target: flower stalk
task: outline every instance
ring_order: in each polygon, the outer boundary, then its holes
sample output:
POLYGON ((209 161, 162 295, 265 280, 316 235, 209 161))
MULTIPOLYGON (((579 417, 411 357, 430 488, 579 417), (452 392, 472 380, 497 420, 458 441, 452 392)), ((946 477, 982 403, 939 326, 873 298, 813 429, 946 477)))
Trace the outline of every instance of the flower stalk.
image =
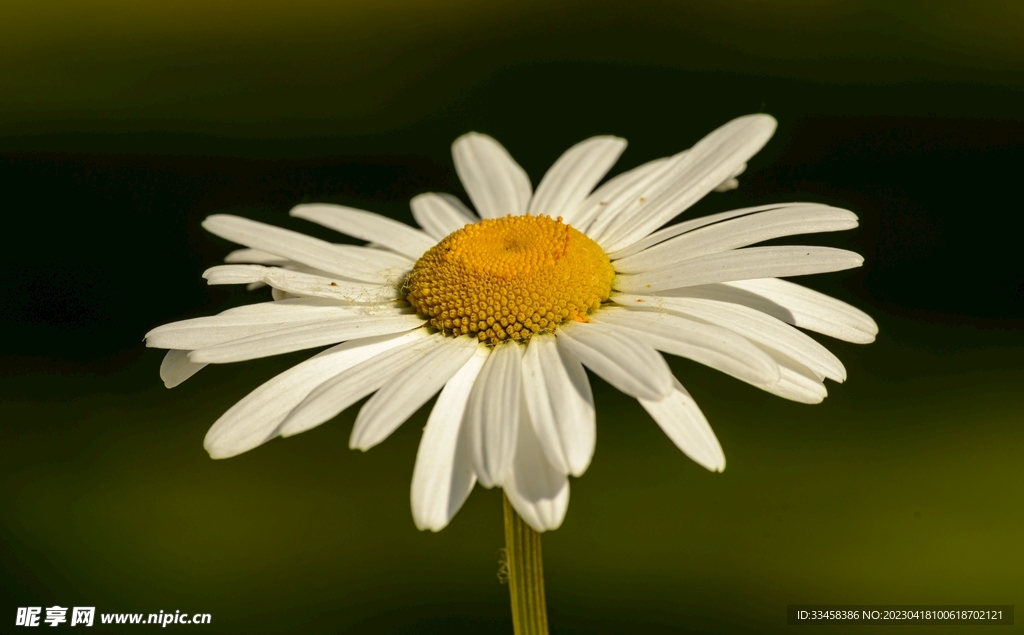
POLYGON ((515 635, 548 635, 548 629, 541 548, 541 535, 526 523, 515 510, 507 497, 503 493, 507 569, 514 630, 515 635))

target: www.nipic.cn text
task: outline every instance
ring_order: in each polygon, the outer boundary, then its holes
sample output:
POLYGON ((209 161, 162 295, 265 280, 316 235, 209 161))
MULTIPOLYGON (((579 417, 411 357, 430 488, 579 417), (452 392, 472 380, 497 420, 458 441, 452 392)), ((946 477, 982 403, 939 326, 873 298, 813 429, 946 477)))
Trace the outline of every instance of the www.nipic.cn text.
MULTIPOLYGON (((94 625, 96 614, 96 607, 63 607, 56 605, 51 607, 18 607, 15 622, 15 626, 34 627, 45 625, 54 627, 61 625, 90 627, 94 625)), ((156 613, 99 613, 99 623, 106 624, 157 625, 164 627, 171 625, 198 625, 211 623, 211 614, 205 613, 190 614, 179 610, 172 612, 160 611, 156 613)))

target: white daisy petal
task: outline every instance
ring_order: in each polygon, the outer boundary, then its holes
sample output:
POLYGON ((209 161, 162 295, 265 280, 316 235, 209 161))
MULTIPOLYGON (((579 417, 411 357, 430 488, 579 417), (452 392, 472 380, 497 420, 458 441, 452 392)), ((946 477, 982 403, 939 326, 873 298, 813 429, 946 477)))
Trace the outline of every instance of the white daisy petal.
POLYGON ((542 334, 531 338, 523 358, 523 392, 533 426, 550 464, 564 474, 582 475, 588 467, 594 452, 596 437, 596 416, 591 388, 582 364, 565 350, 560 350, 554 335, 542 334))
POLYGON ((819 374, 839 382, 846 380, 846 371, 840 360, 823 346, 810 337, 778 319, 755 309, 731 303, 700 298, 683 298, 613 294, 612 301, 629 308, 655 310, 674 314, 726 328, 751 341, 770 349, 777 350, 819 374))
POLYGON ((636 398, 657 399, 669 393, 672 387, 672 375, 666 362, 654 348, 631 332, 613 325, 592 323, 571 323, 562 327, 557 333, 558 344, 594 372, 620 391, 636 398))
POLYGON ((821 293, 788 281, 771 278, 737 281, 678 289, 660 294, 684 297, 701 297, 740 304, 759 310, 792 325, 850 342, 867 344, 874 341, 879 329, 873 319, 862 311, 846 303, 821 293))
POLYGON ((289 299, 256 303, 232 308, 222 312, 217 316, 238 315, 265 316, 269 319, 272 315, 285 314, 305 315, 310 318, 325 317, 333 317, 341 315, 381 315, 408 311, 409 307, 407 303, 400 301, 393 301, 377 304, 354 304, 326 298, 310 297, 289 299))
POLYGON ((765 349, 766 353, 773 357, 779 368, 779 377, 777 381, 764 384, 751 384, 772 394, 790 400, 807 404, 814 404, 822 402, 827 395, 827 390, 823 384, 823 377, 787 356, 775 350, 765 349))
MULTIPOLYGON (((381 284, 381 282, 375 282, 364 279, 359 280, 346 276, 340 276, 291 260, 271 255, 265 258, 261 256, 262 251, 243 249, 228 254, 230 262, 226 256, 225 260, 228 264, 263 265, 322 277, 344 279, 363 284, 369 283, 374 284, 381 284), (247 252, 255 252, 253 260, 246 257, 251 255, 247 252)), ((245 284, 248 291, 268 286, 261 281, 245 284)))
POLYGON ((457 173, 479 215, 483 218, 496 218, 508 215, 520 215, 526 213, 532 193, 532 187, 528 176, 502 145, 488 135, 472 132, 461 136, 452 144, 452 155, 457 173))
POLYGON ((347 235, 380 245, 415 260, 436 243, 429 235, 408 225, 374 213, 338 205, 316 203, 296 205, 291 211, 289 215, 311 221, 347 235))
POLYGON ((377 285, 330 278, 318 275, 259 265, 219 265, 204 271, 203 276, 211 285, 230 284, 245 284, 255 282, 263 282, 280 291, 300 296, 312 296, 338 300, 349 303, 377 303, 398 299, 400 295, 396 285, 377 285))
POLYGON ((693 399, 683 386, 676 380, 672 393, 658 400, 640 400, 641 404, 677 447, 690 458, 703 467, 711 471, 720 472, 725 469, 725 456, 715 435, 703 414, 693 399))
POLYGON ((188 351, 217 345, 243 338, 272 332, 302 324, 320 324, 324 319, 311 319, 301 316, 295 316, 290 320, 282 316, 273 316, 278 319, 272 322, 265 321, 254 323, 246 323, 243 316, 238 319, 243 321, 237 324, 218 324, 215 320, 220 316, 215 316, 167 324, 156 328, 146 334, 146 346, 151 348, 176 349, 188 351))
POLYGON ((685 233, 635 254, 616 260, 614 265, 617 272, 628 274, 663 268, 704 255, 731 250, 775 238, 800 234, 837 231, 854 228, 858 225, 856 215, 846 210, 821 206, 809 208, 780 209, 753 214, 715 224, 685 233))
POLYGON ((433 238, 440 240, 468 224, 479 222, 479 218, 474 214, 457 198, 449 194, 425 193, 413 197, 410 204, 413 216, 417 223, 433 238))
POLYGON ((165 383, 165 387, 169 388, 173 388, 182 383, 202 369, 207 364, 195 363, 191 362, 188 357, 189 350, 168 350, 162 361, 159 371, 160 378, 165 383))
POLYGON ((310 391, 327 379, 351 366, 401 344, 419 334, 406 333, 352 341, 328 349, 267 381, 234 405, 217 420, 206 435, 204 446, 212 458, 226 458, 243 453, 273 438, 275 429, 293 407, 303 400, 310 391))
POLYGON ((197 363, 228 363, 260 358, 332 344, 346 340, 359 339, 408 331, 423 326, 424 320, 415 315, 400 315, 375 317, 354 316, 304 323, 273 331, 241 338, 191 351, 189 355, 191 361, 197 363))
POLYGON ((646 293, 712 283, 781 276, 797 276, 843 270, 858 267, 863 264, 863 257, 854 252, 833 248, 805 246, 772 246, 768 247, 752 247, 720 253, 708 254, 663 268, 635 274, 624 274, 616 276, 615 289, 623 292, 646 293))
POLYGON ((737 177, 741 175, 747 169, 747 164, 743 163, 730 177, 717 187, 715 187, 713 191, 721 193, 730 191, 738 188, 739 184, 737 177))
MULTIPOLYGON (((382 284, 393 284, 412 268, 413 261, 397 253, 357 246, 332 244, 335 256, 346 263, 346 271, 342 277, 349 280, 382 284)), ((256 264, 273 266, 331 277, 332 274, 310 267, 305 267, 294 261, 255 249, 240 249, 229 253, 224 259, 225 263, 234 264, 256 264)), ((262 282, 250 283, 249 287, 265 286, 262 282)))
POLYGON ((520 410, 521 420, 517 428, 517 439, 514 459, 502 486, 511 504, 526 523, 539 532, 557 529, 563 522, 569 502, 569 484, 566 475, 548 462, 540 440, 536 437, 525 407, 520 410))
MULTIPOLYGON (((386 279, 376 271, 372 277, 379 281, 369 281, 365 279, 356 279, 351 276, 337 276, 334 274, 290 260, 287 260, 279 267, 285 270, 318 276, 324 278, 342 280, 354 282, 358 284, 365 284, 378 285, 387 284, 397 280, 401 274, 390 280, 386 279)), ((409 269, 405 269, 400 273, 405 273, 409 269)))
MULTIPOLYGON (((413 261, 397 253, 364 247, 332 244, 335 255, 346 263, 347 270, 342 279, 381 284, 394 284, 413 267, 413 261)), ((230 253, 224 259, 227 264, 250 263, 277 267, 332 278, 332 274, 297 262, 254 249, 240 249, 230 253)), ((248 284, 249 289, 265 286, 261 281, 248 284)))
POLYGON ((636 336, 647 341, 658 350, 688 358, 726 373, 749 384, 785 398, 804 403, 819 403, 828 394, 821 382, 823 378, 783 353, 751 342, 727 329, 687 319, 668 313, 634 310, 625 313, 607 308, 601 315, 601 319, 635 331, 636 336))
POLYGON ((602 318, 627 329, 633 329, 636 336, 646 341, 659 350, 692 359, 778 396, 804 403, 819 403, 828 394, 821 382, 823 378, 782 353, 752 343, 725 329, 689 320, 670 314, 632 310, 628 316, 605 309, 602 318), (701 336, 701 329, 707 329, 709 335, 701 336))
POLYGON ((815 204, 801 203, 782 203, 745 208, 723 212, 689 220, 666 227, 653 233, 625 248, 608 253, 609 258, 614 261, 637 253, 679 235, 695 230, 699 228, 733 218, 744 216, 758 212, 779 209, 790 209, 810 207, 828 207, 815 204))
POLYGON ((439 531, 447 525, 466 499, 476 482, 464 414, 470 393, 490 351, 487 346, 480 346, 469 361, 451 378, 442 390, 428 419, 418 450, 412 479, 411 496, 412 511, 415 524, 421 530, 439 531))
MULTIPOLYGON (((393 316, 414 313, 411 309, 385 305, 351 305, 347 306, 287 306, 287 310, 235 312, 228 311, 216 316, 201 317, 166 324, 152 330, 146 334, 147 347, 190 350, 207 347, 250 336, 267 333, 302 324, 311 324, 350 317, 364 319, 380 316, 393 316)), ((282 302, 268 302, 261 305, 276 305, 282 302)))
POLYGON ((295 407, 278 428, 277 434, 287 437, 304 432, 332 419, 354 403, 379 389, 397 374, 433 348, 444 344, 444 336, 438 333, 429 336, 427 329, 417 329, 413 332, 419 336, 349 368, 318 386, 300 403, 295 407))
POLYGON ((662 173, 671 166, 671 162, 683 156, 686 150, 673 156, 656 159, 614 177, 595 190, 582 204, 578 211, 570 213, 565 222, 572 224, 592 238, 601 234, 621 211, 637 200, 643 197, 648 187, 655 182, 662 173))
POLYGON ((441 389, 450 378, 473 356, 480 344, 474 339, 467 337, 449 338, 445 345, 431 349, 412 364, 401 370, 362 407, 357 417, 350 439, 350 448, 366 451, 384 440, 428 400, 441 389))
POLYGON ((517 343, 506 343, 494 347, 483 368, 468 401, 466 414, 471 454, 477 478, 483 486, 489 488, 501 483, 510 468, 515 451, 516 429, 520 420, 522 373, 522 349, 517 343))
POLYGON ((567 210, 577 210, 588 195, 611 168, 625 149, 627 144, 626 140, 612 136, 596 136, 583 141, 570 148, 552 165, 542 179, 530 203, 529 212, 534 215, 547 215, 553 218, 562 217, 566 219, 567 210))
POLYGON ((796 326, 855 343, 871 343, 879 331, 877 325, 869 315, 859 309, 839 300, 789 281, 770 278, 728 282, 727 285, 760 295, 781 306, 791 313, 796 326))
POLYGON ((245 249, 237 249, 227 254, 223 259, 225 263, 232 264, 257 264, 273 266, 282 266, 291 261, 284 257, 257 249, 243 248, 245 249))
POLYGON ((203 278, 211 285, 246 284, 263 282, 264 272, 271 268, 260 265, 248 264, 233 264, 229 265, 221 265, 212 267, 203 272, 203 278))
MULTIPOLYGON (((351 277, 359 272, 360 261, 349 256, 350 252, 328 242, 285 229, 268 225, 233 215, 219 214, 207 217, 202 224, 204 228, 222 238, 254 248, 258 257, 264 251, 336 276, 351 277)), ((384 283, 395 273, 389 269, 372 271, 370 281, 384 283)))
MULTIPOLYGON (((641 166, 632 171, 640 174, 632 178, 628 187, 619 187, 615 198, 607 197, 601 202, 605 205, 599 215, 587 230, 587 235, 599 243, 605 238, 611 227, 620 226, 635 218, 637 214, 649 208, 649 205, 677 181, 691 163, 690 149, 666 158, 656 160, 641 166)), ((602 245, 609 254, 628 248, 631 243, 615 249, 602 245)), ((611 181, 601 186, 611 185, 611 181)))
POLYGON ((387 283, 392 283, 412 268, 414 261, 402 254, 368 245, 363 246, 334 244, 334 249, 338 256, 344 258, 350 268, 348 277, 359 279, 370 279, 366 276, 376 275, 378 280, 382 276, 387 283))
MULTIPOLYGON (((715 192, 722 193, 726 192, 731 191, 739 187, 739 182, 737 178, 730 178, 718 186, 712 189, 715 192)), ((744 164, 744 168, 747 166, 744 164)))
POLYGON ((663 170, 656 181, 650 184, 645 193, 616 215, 614 219, 597 238, 597 242, 609 252, 621 249, 643 238, 683 211, 729 178, 744 163, 765 145, 778 125, 772 117, 765 115, 750 115, 730 121, 702 139, 683 155, 673 159, 667 169, 663 170))
POLYGON ((688 358, 747 382, 756 383, 775 382, 778 378, 778 368, 769 355, 741 336, 721 327, 707 324, 668 313, 620 308, 606 308, 592 318, 596 322, 612 324, 629 331, 633 336, 664 352, 688 358))

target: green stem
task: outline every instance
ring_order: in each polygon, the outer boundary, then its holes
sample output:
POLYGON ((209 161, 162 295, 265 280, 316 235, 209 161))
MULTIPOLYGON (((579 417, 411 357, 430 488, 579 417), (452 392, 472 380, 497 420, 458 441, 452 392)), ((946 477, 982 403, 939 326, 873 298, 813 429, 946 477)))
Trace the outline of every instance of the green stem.
POLYGON ((503 493, 507 568, 514 629, 515 635, 548 635, 548 630, 540 534, 531 528, 517 513, 503 493))

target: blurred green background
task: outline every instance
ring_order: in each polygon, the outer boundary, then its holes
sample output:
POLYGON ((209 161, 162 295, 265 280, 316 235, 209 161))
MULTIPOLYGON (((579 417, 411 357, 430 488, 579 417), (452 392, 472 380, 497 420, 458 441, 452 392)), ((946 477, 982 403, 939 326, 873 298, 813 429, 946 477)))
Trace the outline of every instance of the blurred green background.
MULTIPOLYGON (((878 341, 866 347, 826 341, 847 365, 850 379, 818 407, 789 403, 685 360, 671 362, 710 420, 729 458, 725 473, 709 474, 678 452, 637 404, 594 379, 599 411, 597 452, 588 474, 574 482, 566 524, 543 539, 553 633, 855 633, 860 627, 786 627, 786 605, 802 603, 1002 603, 1024 607, 1024 407, 1024 277, 1020 175, 1024 160, 1024 5, 1019 2, 705 1, 488 2, 154 1, 8 0, 0 26, 0 198, 5 222, 0 401, 0 633, 13 632, 16 606, 96 606, 100 612, 212 613, 212 626, 174 627, 211 633, 511 633, 507 591, 496 578, 502 535, 500 493, 477 489, 449 527, 439 534, 417 532, 408 509, 409 484, 424 411, 371 453, 346 449, 353 415, 227 461, 211 461, 201 447, 206 428, 239 397, 308 354, 210 368, 171 392, 156 376, 162 353, 142 347, 142 335, 155 325, 262 299, 265 293, 204 286, 199 274, 232 247, 199 229, 203 217, 221 209, 330 238, 328 233, 284 215, 297 201, 336 201, 412 221, 406 201, 422 190, 461 191, 448 154, 450 141, 468 129, 488 132, 504 143, 536 182, 564 148, 592 134, 619 134, 632 142, 615 172, 681 149, 733 116, 762 110, 779 118, 780 130, 730 194, 713 194, 687 213, 692 216, 758 203, 805 200, 846 207, 861 215, 860 229, 807 241, 857 250, 867 258, 863 269, 801 280, 869 311, 881 326, 878 341)), ((914 633, 990 632, 982 627, 917 627, 914 633)))

